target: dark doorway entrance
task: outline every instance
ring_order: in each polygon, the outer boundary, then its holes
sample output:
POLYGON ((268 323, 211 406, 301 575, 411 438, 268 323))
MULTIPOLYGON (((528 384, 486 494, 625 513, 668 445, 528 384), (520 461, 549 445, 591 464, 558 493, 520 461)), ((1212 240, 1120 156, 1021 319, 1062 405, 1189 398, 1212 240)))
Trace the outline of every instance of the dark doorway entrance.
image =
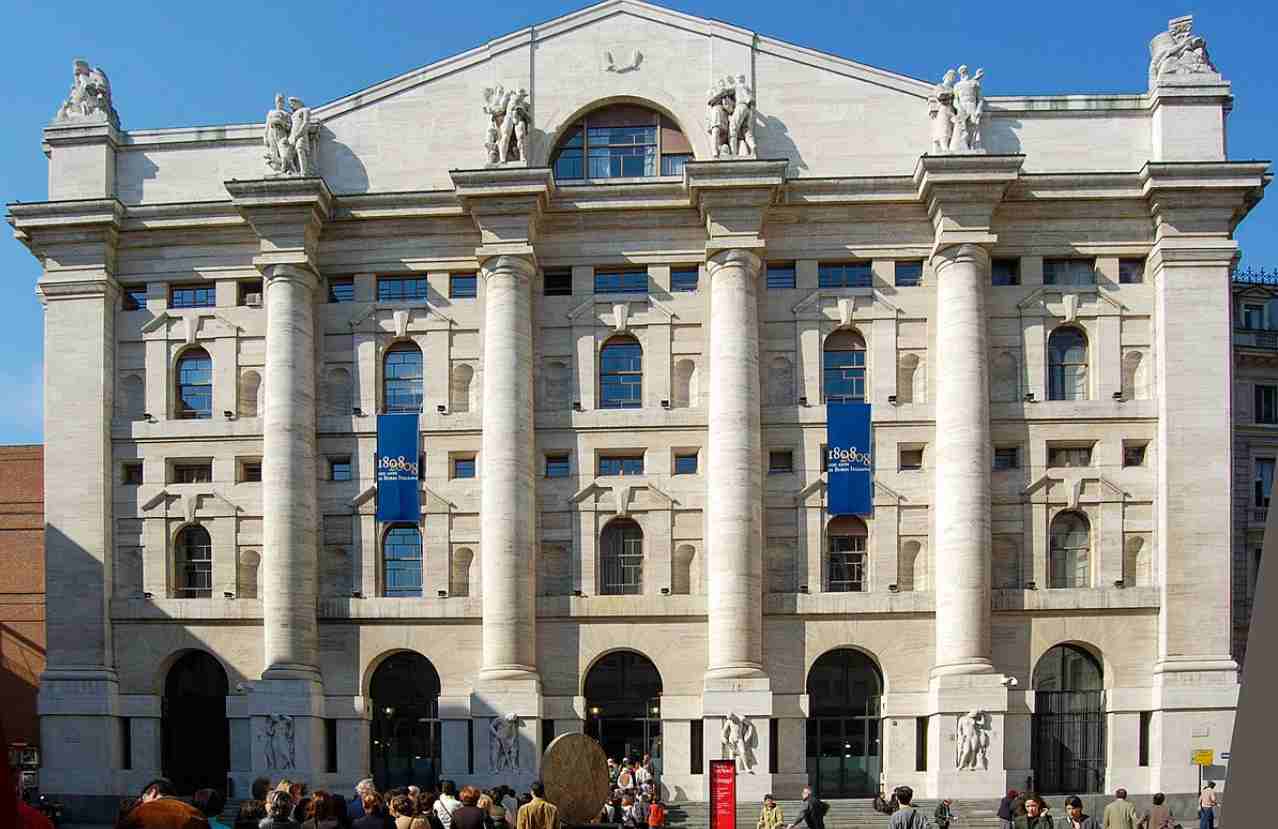
POLYGON ((426 788, 436 786, 439 778, 441 751, 441 723, 438 717, 439 677, 429 660, 417 653, 405 651, 390 655, 376 670, 369 685, 373 711, 370 733, 372 775, 380 792, 413 784, 426 788))
POLYGON ((1105 719, 1102 669, 1092 655, 1077 646, 1061 645, 1050 649, 1039 661, 1034 671, 1035 711, 1033 718, 1032 763, 1038 792, 1045 794, 1075 794, 1098 793, 1103 790, 1105 774, 1105 719))
POLYGON ((840 649, 822 655, 809 672, 806 689, 809 696, 810 714, 807 723, 807 768, 809 782, 818 796, 825 798, 871 797, 879 791, 881 765, 880 704, 882 681, 876 665, 865 653, 850 649, 840 649))
POLYGON ((630 651, 619 651, 607 655, 594 664, 587 675, 584 690, 588 714, 586 733, 599 741, 608 757, 616 759, 627 757, 641 760, 644 754, 650 755, 657 771, 661 766, 661 738, 660 697, 662 693, 662 680, 654 664, 643 655, 630 651))
POLYGON ((228 678, 220 663, 211 655, 202 651, 191 651, 178 659, 167 674, 162 702, 162 767, 164 775, 173 782, 179 794, 188 795, 202 788, 213 788, 226 793, 229 764, 229 729, 226 714, 226 699, 228 692, 228 678))

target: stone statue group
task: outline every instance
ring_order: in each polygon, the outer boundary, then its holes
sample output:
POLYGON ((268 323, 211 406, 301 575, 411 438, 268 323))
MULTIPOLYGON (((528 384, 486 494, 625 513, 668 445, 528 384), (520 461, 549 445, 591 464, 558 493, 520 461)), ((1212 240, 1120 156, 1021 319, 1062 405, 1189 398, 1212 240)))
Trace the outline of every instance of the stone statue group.
POLYGON ((77 59, 73 61, 73 82, 67 98, 60 106, 54 118, 54 122, 94 119, 105 119, 118 126, 118 117, 112 104, 110 84, 104 71, 99 67, 91 68, 85 60, 77 59))
POLYGON ((526 89, 506 89, 499 84, 485 89, 483 110, 487 119, 485 145, 490 165, 503 164, 513 160, 527 161, 526 139, 530 120, 528 94, 526 89))
POLYGON ((287 99, 289 109, 285 110, 285 95, 276 94, 274 108, 267 112, 263 133, 264 157, 272 176, 316 176, 314 165, 314 132, 310 110, 300 99, 293 97, 287 99))
POLYGON ((951 69, 946 72, 941 83, 936 86, 929 100, 929 111, 933 121, 930 153, 934 155, 982 153, 981 124, 985 102, 981 92, 982 68, 970 75, 967 65, 960 65, 957 70, 951 69))
POLYGON ((709 90, 707 104, 707 129, 711 137, 713 158, 733 157, 754 158, 756 151, 753 129, 755 96, 744 75, 724 77, 709 90))

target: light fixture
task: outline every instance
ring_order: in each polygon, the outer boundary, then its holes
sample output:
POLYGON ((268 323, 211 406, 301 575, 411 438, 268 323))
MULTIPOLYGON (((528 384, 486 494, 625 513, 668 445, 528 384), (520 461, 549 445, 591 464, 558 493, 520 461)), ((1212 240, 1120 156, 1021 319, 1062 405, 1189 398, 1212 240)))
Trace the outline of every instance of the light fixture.
POLYGON ((808 406, 808 398, 805 396, 800 396, 798 400, 800 406, 808 406))
POLYGON ((152 599, 154 595, 150 592, 143 592, 143 597, 147 599, 152 599))
POLYGON ((669 587, 664 587, 660 589, 660 593, 664 596, 669 596, 671 591, 669 587))
POLYGON ((582 412, 583 410, 582 404, 578 401, 573 401, 572 406, 573 410, 578 412, 582 412))
POLYGON ((580 589, 572 590, 572 595, 575 597, 583 597, 583 593, 580 589))
POLYGON ((143 413, 143 419, 150 423, 158 422, 155 417, 149 413, 143 413))
POLYGON ((436 411, 440 414, 446 414, 447 408, 444 404, 440 404, 436 406, 436 411))
POLYGON ((224 592, 224 598, 229 599, 234 599, 236 595, 232 592, 224 592))
POLYGON ((230 410, 223 410, 224 417, 228 420, 233 420, 235 417, 234 413, 230 410))
POLYGON ((352 414, 357 417, 363 417, 364 415, 362 409, 358 407, 352 407, 352 414))
POLYGON ((441 589, 437 591, 437 596, 440 598, 448 598, 448 591, 441 589))
POLYGON ((892 405, 896 405, 898 400, 898 396, 894 394, 888 396, 888 402, 892 405))
POLYGON ((670 409, 671 407, 670 401, 664 399, 660 402, 663 409, 670 409))
POLYGON ((891 593, 895 593, 899 592, 899 587, 897 583, 889 584, 888 588, 891 593))
POLYGON ((808 593, 808 584, 800 584, 798 589, 800 593, 808 593))
POLYGON ((1026 583, 1026 589, 1031 590, 1036 590, 1037 588, 1035 581, 1030 581, 1026 583))
POLYGON ((393 715, 394 711, 394 707, 386 707, 384 710, 385 714, 389 716, 389 715, 393 715))
POLYGON ((1035 402, 1035 396, 1033 392, 1027 392, 1024 397, 1024 401, 1031 403, 1035 402))
POLYGON ((362 598, 362 592, 354 589, 351 593, 351 598, 362 598))
POLYGON ((1122 589, 1125 585, 1124 579, 1121 578, 1114 581, 1114 587, 1122 589))
POLYGON ((595 716, 598 716, 600 713, 600 708, 596 706, 590 708, 590 713, 595 716))
POLYGON ((1112 395, 1112 399, 1120 402, 1124 399, 1122 391, 1115 391, 1112 395))

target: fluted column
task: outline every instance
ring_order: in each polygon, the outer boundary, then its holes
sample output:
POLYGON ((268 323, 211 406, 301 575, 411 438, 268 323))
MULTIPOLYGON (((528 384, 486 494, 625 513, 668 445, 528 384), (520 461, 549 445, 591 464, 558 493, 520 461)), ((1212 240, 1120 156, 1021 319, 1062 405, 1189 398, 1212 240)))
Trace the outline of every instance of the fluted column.
POLYGON ((309 268, 295 265, 273 265, 265 275, 266 315, 265 411, 263 421, 263 537, 265 666, 264 679, 317 679, 316 585, 317 581, 316 538, 315 351, 314 292, 318 279, 309 268))
POLYGON ((990 509, 990 444, 987 327, 984 292, 989 281, 990 256, 982 245, 957 243, 939 250, 933 258, 937 287, 937 396, 935 438, 935 525, 936 655, 932 675, 982 673, 991 671, 989 591, 990 509))
POLYGON ((759 385, 758 304, 757 285, 762 263, 760 257, 749 249, 728 249, 713 255, 708 262, 711 296, 709 323, 709 392, 706 539, 709 578, 708 619, 709 660, 706 680, 762 677, 761 635, 762 627, 761 563, 762 489, 759 385))
POLYGON ((535 482, 533 476, 534 430, 533 426, 531 284, 535 269, 530 257, 501 254, 483 261, 484 296, 482 449, 480 546, 483 615, 481 680, 536 679, 535 620, 535 482))

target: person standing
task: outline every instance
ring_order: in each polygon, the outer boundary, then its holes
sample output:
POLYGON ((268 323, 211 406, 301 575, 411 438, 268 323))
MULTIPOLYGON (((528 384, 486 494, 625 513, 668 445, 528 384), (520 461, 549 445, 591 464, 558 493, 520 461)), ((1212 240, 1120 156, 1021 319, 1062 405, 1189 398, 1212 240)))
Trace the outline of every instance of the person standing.
POLYGON ((773 795, 769 793, 764 796, 762 809, 758 820, 756 829, 781 829, 785 826, 783 812, 777 804, 773 795))
POLYGON ((1173 817, 1170 808, 1165 805, 1165 794, 1160 792, 1153 795, 1151 807, 1141 821, 1141 825, 1146 829, 1173 829, 1173 817))
POLYGON ((1053 829, 1053 820, 1045 811, 1045 802, 1036 794, 1026 794, 1024 798, 1025 813, 1015 818, 1013 822, 1014 829, 1053 829))
POLYGON ((1001 829, 1010 829, 1014 815, 1012 811, 1013 805, 1018 793, 1015 789, 1009 789, 1006 796, 1000 800, 997 813, 1001 823, 1001 829))
POLYGON ((539 781, 531 785, 532 800, 519 809, 516 822, 516 829, 559 829, 559 815, 557 807, 545 800, 545 792, 543 784, 539 781))
POLYGON ((1200 829, 1214 829, 1215 819, 1215 810, 1218 803, 1215 791, 1215 781, 1210 781, 1200 794, 1199 811, 1199 823, 1200 829))
POLYGON ((1115 800, 1106 806, 1103 816, 1103 829, 1138 829, 1139 819, 1135 808, 1127 799, 1127 791, 1120 787, 1115 793, 1115 800))
POLYGON ((1011 817, 1013 821, 1018 817, 1027 815, 1026 803, 1027 793, 1023 792, 1017 792, 1016 796, 1013 798, 1010 809, 1011 817))
POLYGON ((282 782, 280 787, 268 794, 266 803, 267 815, 259 825, 259 829, 300 829, 300 824, 292 820, 291 816, 295 805, 293 797, 282 782))
POLYGON ((452 829, 452 817, 455 811, 461 806, 461 802, 456 798, 457 793, 456 784, 451 780, 443 780, 440 785, 441 793, 434 806, 435 812, 444 829, 452 829))
POLYGON ((943 798, 934 811, 934 821, 938 829, 948 829, 953 819, 953 813, 951 807, 952 801, 948 798, 943 798))
POLYGON ((477 806, 480 796, 479 790, 472 786, 467 785, 462 788, 458 798, 460 805, 452 813, 451 829, 485 829, 486 813, 477 806))
POLYGON ((901 786, 896 789, 895 794, 899 807, 892 815, 889 824, 890 829, 926 829, 928 822, 925 816, 918 812, 912 804, 913 790, 907 786, 901 786))
MULTIPOLYGON (((373 779, 366 778, 359 781, 355 787, 355 797, 348 803, 347 812, 348 821, 352 823, 360 818, 364 816, 363 799, 366 794, 372 793, 376 793, 375 785, 373 779)), ((261 799, 265 799, 264 795, 261 799)))
POLYGON ((827 807, 813 792, 810 786, 803 786, 802 795, 804 805, 795 821, 787 829, 797 829, 801 825, 805 825, 809 829, 825 829, 824 818, 827 807))
POLYGON ((1067 822, 1066 829, 1101 829, 1096 820, 1083 812, 1083 805, 1081 799, 1075 795, 1066 799, 1066 816, 1067 822))

